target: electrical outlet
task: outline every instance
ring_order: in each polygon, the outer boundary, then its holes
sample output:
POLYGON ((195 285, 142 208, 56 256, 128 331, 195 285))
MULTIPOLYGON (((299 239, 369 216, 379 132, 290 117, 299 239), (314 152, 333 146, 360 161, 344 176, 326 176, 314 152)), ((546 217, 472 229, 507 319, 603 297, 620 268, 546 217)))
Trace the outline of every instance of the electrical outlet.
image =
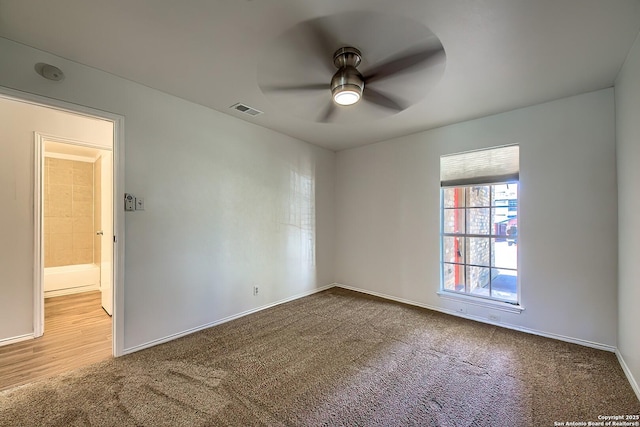
POLYGON ((496 314, 490 314, 488 317, 489 320, 495 322, 500 322, 500 316, 496 314))
POLYGON ((256 284, 253 288, 253 295, 256 296, 257 296, 259 292, 259 288, 256 284))

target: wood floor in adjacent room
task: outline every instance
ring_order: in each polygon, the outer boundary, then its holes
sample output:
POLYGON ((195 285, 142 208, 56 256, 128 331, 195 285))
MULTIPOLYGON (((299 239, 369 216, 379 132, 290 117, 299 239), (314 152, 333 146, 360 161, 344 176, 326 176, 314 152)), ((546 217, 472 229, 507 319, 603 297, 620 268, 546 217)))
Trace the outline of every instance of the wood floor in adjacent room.
POLYGON ((0 391, 25 384, 107 359, 112 357, 112 321, 101 306, 101 293, 96 291, 45 299, 45 331, 42 337, 0 347, 0 391))

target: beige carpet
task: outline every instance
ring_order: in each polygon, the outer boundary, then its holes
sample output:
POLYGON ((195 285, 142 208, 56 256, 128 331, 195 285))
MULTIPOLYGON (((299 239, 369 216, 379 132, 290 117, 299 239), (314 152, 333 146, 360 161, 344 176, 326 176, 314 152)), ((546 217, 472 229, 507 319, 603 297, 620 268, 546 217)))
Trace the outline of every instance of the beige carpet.
POLYGON ((613 354, 470 321, 335 288, 282 305, 153 348, 0 394, 0 426, 317 426, 321 425, 432 426, 553 426, 555 422, 598 421, 598 415, 640 414, 640 405, 613 354))

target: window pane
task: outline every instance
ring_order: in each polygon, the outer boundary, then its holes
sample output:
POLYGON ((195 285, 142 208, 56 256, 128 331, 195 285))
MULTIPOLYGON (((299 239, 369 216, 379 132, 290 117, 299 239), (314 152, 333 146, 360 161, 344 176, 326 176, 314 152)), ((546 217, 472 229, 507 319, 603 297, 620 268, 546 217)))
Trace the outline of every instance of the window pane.
POLYGON ((497 238, 492 240, 493 266, 504 268, 517 269, 517 244, 510 240, 497 238))
POLYGON ((517 229, 517 195, 518 183, 512 183, 510 184, 501 184, 493 186, 492 205, 493 205, 491 222, 493 229, 492 231, 494 235, 498 236, 502 239, 506 239, 509 233, 509 229, 513 227, 511 232, 515 233, 517 229))
POLYGON ((444 225, 443 229, 444 233, 465 233, 465 209, 444 209, 444 225))
POLYGON ((463 253, 465 253, 464 248, 464 238, 460 237, 452 237, 444 236, 443 239, 443 261, 446 262, 460 263, 464 263, 463 253))
MULTIPOLYGON (((510 183, 508 184, 499 184, 493 185, 494 192, 493 190, 491 205, 494 206, 502 206, 507 201, 512 200, 517 201, 518 193, 518 183, 510 183)), ((505 204, 508 205, 508 203, 505 204)))
POLYGON ((490 208, 471 208, 467 209, 468 213, 468 234, 489 234, 490 230, 490 208))
POLYGON ((475 294, 479 295, 490 296, 489 295, 490 268, 467 266, 467 278, 469 285, 469 292, 475 294))
POLYGON ((494 268, 492 272, 491 293, 491 297, 503 299, 508 301, 517 302, 517 271, 513 270, 501 269, 494 268))
POLYGON ((455 208, 464 207, 464 188, 458 187, 453 188, 443 188, 443 202, 445 208, 455 208))
POLYGON ((491 186, 474 186, 470 187, 467 187, 467 207, 488 207, 490 204, 490 190, 491 186))
POLYGON ((465 292, 464 279, 464 265, 460 265, 444 263, 443 266, 443 288, 447 290, 459 292, 465 292))
POLYGON ((509 225, 508 208, 499 206, 491 208, 491 214, 492 234, 498 236, 505 240, 509 225))
POLYGON ((490 254, 491 250, 490 245, 491 239, 487 238, 466 238, 467 248, 467 263, 476 265, 490 267, 490 254))

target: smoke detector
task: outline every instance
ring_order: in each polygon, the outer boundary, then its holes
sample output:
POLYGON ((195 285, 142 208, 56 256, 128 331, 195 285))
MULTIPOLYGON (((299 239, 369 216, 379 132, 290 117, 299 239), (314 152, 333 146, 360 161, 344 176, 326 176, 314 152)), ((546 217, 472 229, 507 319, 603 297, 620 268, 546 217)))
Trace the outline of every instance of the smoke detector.
POLYGON ((53 81, 60 81, 64 80, 65 76, 63 72, 59 68, 49 64, 41 63, 37 63, 34 68, 37 73, 46 79, 53 81))

